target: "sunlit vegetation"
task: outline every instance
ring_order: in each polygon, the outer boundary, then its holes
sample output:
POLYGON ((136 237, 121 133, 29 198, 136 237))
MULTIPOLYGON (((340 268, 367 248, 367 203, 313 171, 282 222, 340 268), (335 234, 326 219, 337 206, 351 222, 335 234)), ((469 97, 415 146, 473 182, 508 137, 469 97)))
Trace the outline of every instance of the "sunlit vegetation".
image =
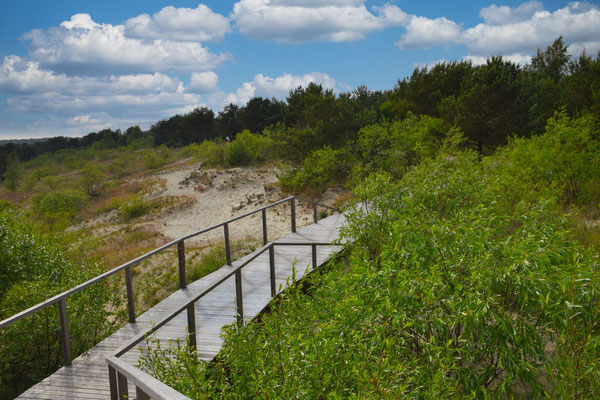
POLYGON ((218 358, 209 364, 195 359, 184 343, 169 344, 153 342, 139 365, 192 398, 509 398, 596 398, 600 390, 600 294, 599 243, 580 242, 574 228, 578 208, 596 207, 600 198, 599 152, 600 134, 598 120, 587 116, 572 120, 563 113, 550 119, 543 134, 530 139, 515 139, 492 156, 481 158, 477 153, 457 147, 461 137, 444 140, 399 179, 382 170, 371 175, 355 189, 356 205, 348 209, 348 225, 343 235, 354 240, 347 250, 348 258, 333 262, 326 271, 312 276, 274 302, 269 313, 244 327, 233 325, 226 330, 224 347, 218 358))
MULTIPOLYGON (((4 318, 165 243, 165 236, 141 223, 164 213, 192 206, 192 198, 156 196, 166 183, 150 175, 188 163, 225 168, 263 164, 280 168, 279 184, 285 191, 316 197, 336 185, 353 190, 343 199, 367 205, 364 213, 350 207, 347 257, 284 295, 263 318, 244 328, 229 327, 222 354, 210 365, 191 359, 185 344, 155 346, 142 363, 151 373, 192 397, 257 398, 346 398, 516 397, 593 398, 600 394, 600 307, 598 265, 600 241, 600 57, 569 57, 561 37, 539 52, 524 68, 498 56, 477 67, 465 61, 420 67, 390 90, 372 91, 365 87, 339 94, 315 84, 293 89, 284 101, 254 97, 245 106, 230 105, 216 115, 204 107, 160 121, 145 131, 135 126, 124 131, 107 129, 78 138, 59 137, 33 142, 0 145, 0 213, 0 312, 4 318), (91 235, 85 221, 96 218, 122 228, 91 235)), ((54 307, 1 331, 0 397, 13 396, 61 365, 57 319, 54 307)), ((81 353, 123 322, 122 281, 118 277, 72 299, 74 353, 81 353)), ((177 288, 174 251, 135 267, 137 310, 145 310, 177 288)), ((189 246, 188 280, 199 279, 224 264, 223 248, 189 246)), ((236 258, 254 249, 255 242, 233 243, 236 258)))

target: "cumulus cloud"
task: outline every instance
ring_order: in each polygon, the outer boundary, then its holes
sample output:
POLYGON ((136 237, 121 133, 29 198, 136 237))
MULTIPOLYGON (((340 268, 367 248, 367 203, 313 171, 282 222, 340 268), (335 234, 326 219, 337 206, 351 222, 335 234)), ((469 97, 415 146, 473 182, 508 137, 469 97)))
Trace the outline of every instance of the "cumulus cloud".
POLYGON ((337 80, 324 73, 315 72, 302 75, 294 75, 287 73, 275 78, 269 77, 262 74, 256 74, 251 82, 244 82, 235 92, 231 93, 217 92, 212 95, 209 102, 215 109, 219 109, 231 103, 242 105, 246 103, 253 97, 259 96, 269 98, 273 97, 283 99, 288 95, 290 91, 300 86, 306 87, 312 82, 322 85, 324 88, 336 90, 337 86, 337 80))
POLYGON ((6 104, 9 111, 22 114, 49 113, 59 116, 73 118, 72 123, 79 121, 78 116, 104 112, 114 116, 144 114, 163 115, 173 108, 190 107, 202 104, 201 96, 186 92, 183 83, 177 79, 160 73, 144 74, 113 75, 100 77, 80 76, 71 76, 41 69, 38 62, 25 61, 15 56, 5 57, 0 69, 0 92, 9 93, 14 96, 7 99, 6 104))
POLYGON ((159 39, 153 40, 143 40, 126 37, 124 26, 99 23, 94 22, 88 14, 77 14, 57 27, 52 27, 46 30, 37 29, 23 35, 24 39, 30 40, 29 53, 31 59, 40 63, 43 68, 63 72, 74 75, 137 72, 151 72, 177 70, 188 71, 208 70, 231 58, 229 54, 212 54, 198 42, 185 42, 159 39))
POLYGON ((573 2, 564 7, 553 12, 539 9, 539 3, 530 2, 514 9, 506 7, 487 8, 483 13, 486 22, 464 31, 461 35, 461 42, 465 44, 470 53, 474 55, 486 55, 500 53, 532 53, 538 48, 542 48, 552 43, 558 36, 562 35, 566 43, 580 47, 584 43, 592 43, 600 41, 600 9, 596 6, 586 3, 573 2))
POLYGON ((313 41, 330 41, 334 42, 351 41, 364 38, 367 33, 403 23, 408 19, 407 14, 395 6, 387 4, 382 7, 374 8, 375 13, 370 12, 364 5, 364 1, 334 0, 319 2, 311 0, 307 1, 291 0, 241 0, 235 4, 230 16, 235 22, 237 27, 241 33, 252 38, 261 39, 273 39, 279 42, 298 43, 313 41))
POLYGON ((501 6, 499 7, 494 4, 488 7, 481 9, 479 16, 484 19, 485 23, 491 25, 501 25, 519 22, 528 20, 534 16, 536 12, 543 11, 544 9, 543 4, 539 1, 529 1, 515 8, 511 8, 507 6, 501 6))
MULTIPOLYGON (((503 59, 519 65, 523 66, 531 62, 532 56, 518 53, 507 55, 503 55, 503 59)), ((480 56, 469 55, 462 58, 464 59, 462 60, 469 61, 474 65, 482 65, 486 63, 489 58, 490 57, 480 56)))
POLYGON ((87 77, 69 76, 51 71, 41 69, 38 62, 26 61, 16 56, 7 56, 0 67, 0 92, 22 95, 52 92, 60 92, 66 95, 76 96, 91 93, 95 95, 111 95, 123 93, 143 93, 148 92, 175 91, 180 89, 181 84, 179 80, 160 73, 129 75, 115 75, 100 77, 87 77))
POLYGON ((457 42, 460 36, 461 26, 456 23, 443 17, 434 19, 430 19, 425 17, 411 16, 407 25, 405 26, 406 32, 396 44, 401 49, 425 48, 457 42))
POLYGON ((217 90, 218 78, 217 74, 212 71, 206 71, 208 72, 194 73, 191 74, 190 82, 186 89, 188 91, 198 93, 202 93, 213 92, 217 90))
POLYGON ((180 41, 218 41, 222 40, 225 34, 231 31, 229 19, 219 14, 215 13, 206 5, 200 4, 197 8, 193 9, 189 8, 176 8, 172 6, 165 7, 151 16, 148 14, 142 14, 136 17, 128 19, 125 23, 125 35, 128 37, 142 39, 162 39, 180 41))

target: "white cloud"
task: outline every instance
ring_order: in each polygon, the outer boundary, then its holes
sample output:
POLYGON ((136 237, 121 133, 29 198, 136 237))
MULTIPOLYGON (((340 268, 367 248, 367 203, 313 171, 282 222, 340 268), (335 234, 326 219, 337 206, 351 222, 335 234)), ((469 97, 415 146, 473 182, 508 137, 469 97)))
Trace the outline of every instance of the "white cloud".
POLYGON ((433 46, 447 44, 455 42, 460 38, 461 26, 454 22, 443 17, 434 19, 429 19, 425 17, 411 16, 407 25, 405 26, 406 32, 396 44, 401 49, 425 48, 429 48, 433 46))
MULTIPOLYGON (((515 53, 508 55, 503 55, 503 59, 519 65, 523 66, 531 62, 532 57, 530 55, 515 53)), ((462 60, 469 61, 474 65, 482 65, 486 63, 489 57, 469 55, 465 56, 462 60)))
MULTIPOLYGON (((565 43, 581 47, 582 43, 600 41, 600 9, 596 6, 586 3, 573 2, 562 8, 552 12, 537 9, 527 19, 517 18, 518 22, 506 22, 502 24, 497 24, 498 22, 515 20, 511 17, 518 9, 510 9, 504 12, 505 17, 496 15, 492 20, 494 24, 485 23, 466 30, 461 35, 461 42, 466 45, 471 54, 478 55, 486 55, 500 53, 533 53, 538 48, 543 48, 548 45, 559 36, 563 36, 565 43)), ((485 9, 486 21, 490 19, 489 9, 485 9)))
POLYGON ((39 62, 42 67, 75 75, 89 74, 87 75, 130 72, 151 72, 175 70, 184 71, 198 71, 211 69, 231 57, 227 54, 212 54, 198 42, 183 42, 159 39, 153 40, 142 40, 126 37, 124 25, 101 24, 94 22, 88 14, 77 14, 57 27, 53 27, 46 30, 33 30, 22 37, 31 41, 29 53, 32 60, 39 62))
POLYGON ((190 83, 185 89, 190 92, 200 93, 215 92, 218 88, 218 78, 217 74, 212 71, 206 71, 208 72, 195 73, 195 72, 191 74, 190 83))
POLYGON ((501 25, 529 20, 534 16, 536 12, 543 11, 543 4, 539 1, 531 0, 533 1, 526 2, 515 8, 511 8, 507 6, 501 6, 499 7, 494 4, 488 7, 481 9, 479 16, 484 19, 485 23, 491 25, 501 25))
POLYGON ((298 43, 314 41, 330 41, 334 42, 351 41, 364 38, 367 33, 379 30, 389 26, 399 25, 407 20, 408 16, 397 7, 387 4, 382 7, 373 8, 376 14, 371 13, 365 6, 363 1, 330 0, 326 2, 290 0, 271 1, 267 0, 241 0, 235 4, 230 17, 235 23, 241 33, 251 38, 272 40, 289 43, 298 43))
POLYGON ((22 114, 49 113, 61 117, 70 118, 70 124, 83 121, 78 116, 104 112, 114 117, 126 115, 151 116, 155 121, 159 116, 168 115, 169 110, 185 107, 191 107, 203 104, 201 96, 185 92, 183 83, 176 79, 160 73, 96 77, 86 77, 70 76, 41 69, 39 63, 31 61, 27 62, 13 55, 5 58, 0 68, 0 91, 14 95, 6 100, 7 111, 22 114))
POLYGON ((283 99, 288 95, 290 91, 300 86, 306 87, 311 82, 321 84, 324 88, 336 90, 337 86, 337 80, 324 73, 315 72, 302 75, 294 75, 286 73, 278 77, 274 78, 259 74, 255 75, 251 82, 244 82, 235 92, 231 93, 217 92, 212 95, 208 103, 215 109, 220 109, 231 103, 242 105, 246 103, 253 97, 259 96, 269 98, 274 97, 279 99, 283 99))
POLYGON ((176 8, 172 6, 165 7, 151 16, 147 14, 142 14, 136 17, 129 19, 125 22, 125 36, 133 38, 144 39, 157 39, 181 41, 218 41, 222 40, 225 34, 231 32, 231 27, 228 18, 214 12, 204 4, 199 4, 197 8, 193 9, 189 8, 176 8))
POLYGON ((71 95, 75 96, 89 94, 98 95, 110 95, 126 93, 146 93, 150 92, 175 91, 179 90, 181 84, 179 80, 160 73, 95 77, 87 77, 69 76, 42 69, 38 62, 26 61, 16 56, 7 56, 0 67, 0 91, 20 95, 54 92, 59 92, 65 95, 71 95))

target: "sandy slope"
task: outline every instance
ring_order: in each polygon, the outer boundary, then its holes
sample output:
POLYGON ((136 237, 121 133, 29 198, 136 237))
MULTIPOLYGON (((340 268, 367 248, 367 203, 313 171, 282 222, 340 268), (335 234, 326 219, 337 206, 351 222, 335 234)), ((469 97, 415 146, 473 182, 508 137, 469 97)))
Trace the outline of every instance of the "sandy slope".
MULTIPOLYGON (((116 210, 85 222, 79 226, 91 229, 94 236, 101 237, 125 230, 143 227, 161 234, 167 240, 173 240, 269 204, 288 196, 280 190, 277 184, 277 167, 268 166, 224 169, 204 168, 200 163, 190 164, 178 163, 154 174, 138 179, 149 182, 159 182, 147 196, 149 200, 164 198, 178 198, 181 206, 171 207, 168 212, 163 210, 125 223, 120 219, 116 210)), ((291 231, 290 204, 288 202, 267 210, 268 237, 270 241, 278 238, 291 231)), ((243 239, 254 239, 258 242, 262 241, 261 213, 230 223, 229 229, 232 240, 243 239)), ((312 209, 307 203, 298 201, 296 207, 298 227, 310 224, 313 220, 312 209)), ((223 229, 219 228, 211 232, 198 236, 192 244, 203 245, 223 241, 223 229)), ((320 201, 331 206, 337 197, 337 192, 329 191, 320 201)))
MULTIPOLYGON (((205 169, 199 164, 159 173, 149 178, 157 177, 165 181, 164 189, 152 196, 186 196, 196 200, 192 205, 183 209, 175 210, 148 221, 149 225, 169 238, 174 239, 245 213, 285 197, 277 186, 277 170, 270 167, 259 167, 220 169, 205 169)), ((286 203, 267 212, 269 239, 273 239, 290 231, 290 206, 286 203)), ((262 234, 260 214, 231 223, 230 232, 233 239, 251 237, 260 238, 262 234)), ((301 226, 307 224, 312 216, 312 210, 304 204, 298 204, 297 209, 297 224, 301 226)), ((199 237, 202 242, 220 240, 223 236, 223 230, 219 229, 199 237)))

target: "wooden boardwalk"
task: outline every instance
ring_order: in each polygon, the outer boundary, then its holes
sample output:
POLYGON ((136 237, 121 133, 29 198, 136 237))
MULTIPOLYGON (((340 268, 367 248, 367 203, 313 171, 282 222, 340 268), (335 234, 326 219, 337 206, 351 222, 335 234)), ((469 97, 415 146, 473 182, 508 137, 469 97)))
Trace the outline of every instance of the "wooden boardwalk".
MULTIPOLYGON (((226 266, 189 285, 188 288, 179 290, 137 318, 135 323, 129 323, 91 349, 88 353, 73 360, 72 366, 62 368, 18 397, 24 399, 110 399, 110 391, 106 356, 114 354, 116 350, 140 333, 148 330, 152 325, 171 313, 187 300, 199 294, 226 275, 234 268, 253 256, 251 254, 234 262, 232 267, 226 266)), ((222 345, 220 334, 222 327, 235 322, 235 285, 233 276, 224 283, 195 303, 195 314, 197 330, 197 346, 199 357, 208 360, 216 356, 222 345)), ((269 254, 266 252, 242 269, 242 283, 245 320, 251 319, 264 308, 271 298, 269 274, 269 254)), ((295 268, 297 278, 303 276, 311 262, 311 246, 277 246, 275 251, 276 279, 278 291, 285 287, 287 278, 292 275, 292 268, 295 268)), ((326 243, 337 239, 340 227, 344 222, 344 215, 336 214, 316 223, 300 229, 281 238, 278 242, 291 243, 326 243)), ((182 313, 156 332, 155 336, 163 343, 185 337, 187 325, 187 315, 182 313)), ((338 251, 340 247, 319 246, 317 252, 317 265, 321 264, 338 251)), ((120 358, 136 367, 139 351, 137 347, 120 358)), ((129 394, 135 393, 135 389, 130 385, 129 394)))

